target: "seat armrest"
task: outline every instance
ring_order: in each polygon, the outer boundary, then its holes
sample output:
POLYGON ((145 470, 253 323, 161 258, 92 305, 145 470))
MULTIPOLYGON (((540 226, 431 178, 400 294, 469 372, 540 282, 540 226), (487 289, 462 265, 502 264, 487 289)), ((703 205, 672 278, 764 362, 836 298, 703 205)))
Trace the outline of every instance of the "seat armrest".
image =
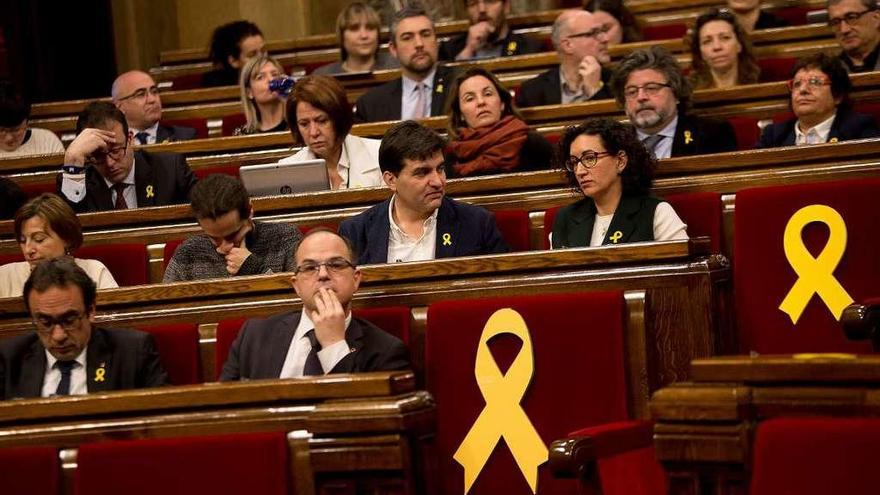
POLYGON ((880 332, 878 332, 878 325, 880 325, 880 298, 870 298, 860 303, 854 303, 845 308, 841 316, 841 322, 846 337, 851 340, 873 340, 875 349, 877 349, 880 342, 880 332))
POLYGON ((554 441, 551 445, 549 456, 549 465, 555 477, 562 478, 581 478, 596 472, 596 462, 601 459, 651 446, 653 441, 653 422, 633 420, 605 424, 579 430, 571 433, 566 438, 554 441))

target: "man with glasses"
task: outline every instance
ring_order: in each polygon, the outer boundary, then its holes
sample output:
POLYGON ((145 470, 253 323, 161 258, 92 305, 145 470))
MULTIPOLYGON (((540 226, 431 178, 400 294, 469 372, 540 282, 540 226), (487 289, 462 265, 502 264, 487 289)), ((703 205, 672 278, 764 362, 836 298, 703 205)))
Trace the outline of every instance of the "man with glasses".
POLYGON ((526 36, 514 33, 510 28, 507 19, 511 9, 510 0, 464 0, 470 24, 468 32, 454 37, 443 43, 440 47, 440 60, 466 60, 536 53, 540 51, 540 44, 526 36))
POLYGON ((880 61, 878 55, 880 51, 880 12, 877 8, 876 0, 829 0, 827 7, 829 19, 828 23, 841 47, 842 51, 840 58, 845 64, 849 72, 854 73, 874 71, 880 70, 880 61))
POLYGON ((65 151, 63 171, 57 178, 57 191, 65 198, 76 212, 90 212, 175 204, 188 202, 190 190, 197 180, 182 155, 174 153, 152 153, 142 150, 133 151, 133 136, 123 113, 110 102, 91 102, 78 116, 76 128, 77 136, 65 151))
POLYGON ((793 78, 789 81, 790 95, 790 107, 796 118, 781 123, 768 125, 763 131, 758 147, 764 148, 784 146, 816 144, 874 137, 878 136, 878 129, 872 117, 854 112, 851 108, 849 96, 852 87, 847 72, 838 58, 821 53, 799 59, 792 69, 793 78))
POLYGON ((686 114, 691 94, 691 87, 674 57, 662 47, 653 46, 649 49, 635 50, 620 62, 612 80, 612 87, 616 101, 624 110, 630 122, 636 129, 638 137, 657 159, 732 151, 737 149, 736 138, 732 127, 729 123, 700 118, 686 114))
POLYGON ((573 103, 612 97, 608 85, 612 73, 605 67, 610 61, 608 49, 608 36, 609 26, 605 25, 592 13, 582 10, 567 10, 558 16, 552 27, 551 37, 560 61, 559 65, 523 83, 516 95, 516 102, 519 107, 573 103))
POLYGON ((177 248, 165 271, 163 282, 185 281, 294 271, 293 245, 303 236, 297 227, 284 223, 265 223, 253 219, 253 208, 246 189, 239 179, 225 174, 212 174, 193 187, 191 209, 203 233, 190 237, 177 248))
POLYGON ((0 340, 0 395, 3 399, 79 395, 98 392, 163 386, 169 382, 162 365, 152 337, 144 332, 120 329, 111 330, 94 327, 96 285, 84 271, 70 260, 59 258, 42 262, 35 266, 23 289, 24 303, 32 318, 35 332, 0 340))
POLYGON ((124 73, 117 77, 112 86, 111 95, 114 104, 123 112, 137 144, 142 145, 195 139, 196 135, 195 129, 186 127, 161 125, 162 105, 158 87, 153 78, 146 73, 136 70, 124 73))
POLYGON ((249 379, 319 376, 330 373, 342 373, 401 370, 411 367, 407 350, 400 340, 366 321, 352 316, 351 301, 361 282, 361 272, 354 264, 354 253, 350 244, 336 233, 324 228, 317 228, 308 232, 297 245, 294 254, 296 265, 291 282, 296 293, 302 300, 302 311, 285 313, 265 319, 248 320, 233 343, 221 375, 221 381, 249 379))

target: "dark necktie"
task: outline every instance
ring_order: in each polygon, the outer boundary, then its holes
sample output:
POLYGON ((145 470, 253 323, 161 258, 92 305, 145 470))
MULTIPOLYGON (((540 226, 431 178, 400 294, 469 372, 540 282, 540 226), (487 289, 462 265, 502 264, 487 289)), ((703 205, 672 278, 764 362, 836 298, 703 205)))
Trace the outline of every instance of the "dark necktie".
POLYGON ((117 210, 121 210, 128 209, 128 206, 124 196, 124 191, 127 186, 125 183, 117 183, 112 186, 112 188, 116 193, 116 197, 114 207, 117 210))
POLYGON ((55 365, 61 373, 61 379, 56 390, 55 395, 70 395, 71 371, 76 361, 56 361, 55 365))
POLYGON ((650 135, 643 139, 643 142, 650 153, 656 157, 656 148, 658 144, 664 137, 663 135, 656 134, 654 135, 650 135))
POLYGON ((321 346, 316 337, 314 330, 309 330, 305 335, 309 340, 311 345, 311 349, 306 359, 303 371, 303 376, 322 376, 325 374, 318 357, 318 353, 321 349, 321 346))
POLYGON ((141 145, 146 145, 149 134, 146 132, 139 132, 135 134, 135 137, 141 145))

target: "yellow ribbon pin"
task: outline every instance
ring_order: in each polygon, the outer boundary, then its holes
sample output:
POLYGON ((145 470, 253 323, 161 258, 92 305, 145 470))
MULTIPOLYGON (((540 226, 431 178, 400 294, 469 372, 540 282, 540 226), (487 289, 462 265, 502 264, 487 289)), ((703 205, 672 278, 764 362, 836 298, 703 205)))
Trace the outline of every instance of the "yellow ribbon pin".
POLYGON ((152 185, 147 185, 146 188, 146 196, 147 198, 151 198, 154 197, 154 190, 152 185))
POLYGON ((827 142, 832 143, 836 143, 838 142, 838 138, 837 137, 833 137, 827 142))
POLYGON ((450 246, 452 245, 451 236, 449 233, 444 233, 442 236, 442 244, 445 246, 450 246))
POLYGON ((443 93, 444 88, 442 83, 439 83, 436 88, 436 93, 443 93))
POLYGON ((500 439, 504 439, 532 492, 536 493, 538 473, 538 467, 548 460, 548 449, 520 404, 533 376, 533 354, 529 331, 521 315, 513 309, 507 308, 496 311, 488 320, 481 335, 475 363, 475 377, 486 404, 459 447, 453 457, 464 469, 464 492, 468 493, 500 439), (487 344, 492 337, 505 333, 521 338, 522 346, 506 374, 502 374, 487 344))
POLYGON ((693 140, 691 131, 687 130, 685 130, 684 133, 685 144, 689 144, 694 141, 693 140))
POLYGON ((613 233, 609 238, 610 239, 612 243, 616 244, 621 239, 623 235, 621 231, 618 230, 613 233))
POLYGON ((795 325, 815 292, 819 295, 836 319, 839 320, 844 308, 854 301, 833 274, 846 249, 847 231, 845 223, 841 215, 830 206, 815 204, 800 209, 791 218, 787 224, 784 233, 784 250, 789 263, 799 277, 778 308, 789 315, 795 325), (804 245, 801 234, 804 227, 813 222, 821 222, 828 226, 830 232, 828 240, 818 257, 814 259, 804 245))
POLYGON ((510 41, 507 46, 507 54, 509 55, 514 54, 517 48, 517 44, 516 41, 510 41))
POLYGON ((97 382, 104 382, 105 380, 105 375, 106 371, 103 362, 101 366, 101 367, 97 368, 95 372, 95 376, 94 381, 97 382))

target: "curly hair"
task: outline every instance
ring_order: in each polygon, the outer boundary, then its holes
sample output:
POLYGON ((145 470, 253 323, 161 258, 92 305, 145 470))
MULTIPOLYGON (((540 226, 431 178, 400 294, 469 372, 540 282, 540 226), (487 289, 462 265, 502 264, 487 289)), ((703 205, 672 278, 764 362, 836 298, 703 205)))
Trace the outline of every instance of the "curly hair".
POLYGON ((839 108, 845 108, 851 105, 849 95, 852 90, 852 85, 847 70, 839 58, 821 52, 815 54, 803 57, 797 60, 792 69, 790 75, 790 80, 793 80, 797 73, 802 70, 811 69, 815 69, 820 71, 827 75, 830 81, 830 89, 833 97, 840 100, 839 108))
POLYGON ((669 51, 662 47, 655 45, 649 48, 636 50, 627 55, 618 65, 611 82, 612 91, 619 105, 623 106, 625 102, 624 90, 631 74, 636 71, 650 69, 660 72, 664 75, 682 109, 687 109, 689 104, 692 88, 688 80, 684 76, 679 64, 669 51))
POLYGON ((711 8, 697 18, 695 25, 687 38, 692 57, 692 70, 690 78, 695 89, 702 89, 714 87, 714 80, 711 74, 711 69, 702 57, 700 38, 700 33, 703 26, 712 21, 720 21, 728 23, 731 27, 737 40, 740 44, 741 48, 737 58, 737 84, 751 84, 759 82, 760 68, 753 53, 753 49, 749 35, 744 30, 730 11, 726 9, 711 8))
POLYGON ((576 191, 581 192, 575 173, 566 170, 565 162, 570 155, 570 149, 574 140, 581 135, 598 136, 608 152, 615 155, 623 151, 627 159, 627 165, 620 174, 622 185, 623 196, 637 196, 647 194, 651 187, 657 163, 656 159, 647 150, 644 145, 638 138, 634 128, 630 125, 608 118, 597 118, 588 120, 576 126, 571 126, 566 129, 557 149, 556 166, 566 174, 569 183, 576 191))

